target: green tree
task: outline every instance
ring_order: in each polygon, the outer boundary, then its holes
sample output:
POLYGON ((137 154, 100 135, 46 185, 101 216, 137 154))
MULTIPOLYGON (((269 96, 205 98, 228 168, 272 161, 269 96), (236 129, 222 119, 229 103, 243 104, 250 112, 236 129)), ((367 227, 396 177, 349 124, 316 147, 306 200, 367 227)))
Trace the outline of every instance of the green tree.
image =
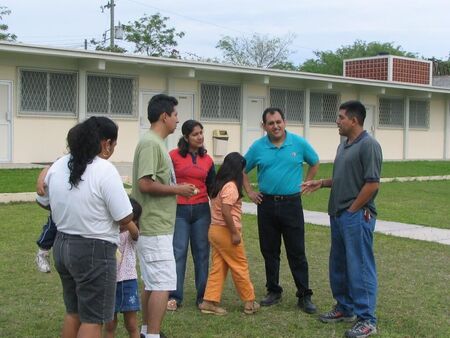
POLYGON ((114 47, 111 47, 108 41, 99 41, 94 39, 90 39, 90 44, 94 45, 96 50, 99 51, 104 51, 118 53, 126 53, 127 51, 126 49, 119 46, 115 44, 114 47))
POLYGON ((236 65, 266 68, 273 68, 277 66, 280 69, 285 69, 289 64, 287 61, 289 55, 293 52, 288 48, 295 38, 295 34, 289 34, 283 37, 270 37, 266 35, 254 34, 250 37, 234 37, 226 36, 219 40, 216 46, 222 52, 224 61, 236 65))
POLYGON ((404 51, 401 46, 395 46, 393 42, 388 42, 384 43, 378 42, 366 42, 361 40, 357 40, 351 45, 342 46, 335 51, 315 51, 314 53, 316 57, 305 61, 299 68, 300 71, 337 75, 343 75, 343 60, 354 58, 375 56, 381 53, 387 53, 391 55, 410 57, 416 58, 418 56, 413 53, 404 51))
POLYGON ((135 44, 135 53, 145 54, 149 56, 161 56, 179 58, 179 51, 174 48, 178 45, 176 38, 181 38, 186 34, 183 32, 178 32, 173 28, 168 28, 166 23, 169 18, 167 17, 163 17, 158 13, 150 16, 144 14, 143 17, 133 22, 129 22, 128 25, 124 25, 125 36, 125 40, 135 44))
POLYGON ((12 41, 16 41, 17 37, 15 34, 9 33, 7 32, 9 27, 5 24, 3 22, 3 18, 8 15, 10 15, 11 11, 6 7, 2 6, 0 6, 0 40, 12 41))
POLYGON ((448 59, 449 60, 436 59, 438 58, 433 57, 428 59, 428 60, 433 62, 433 75, 436 76, 446 76, 450 75, 450 53, 448 59))

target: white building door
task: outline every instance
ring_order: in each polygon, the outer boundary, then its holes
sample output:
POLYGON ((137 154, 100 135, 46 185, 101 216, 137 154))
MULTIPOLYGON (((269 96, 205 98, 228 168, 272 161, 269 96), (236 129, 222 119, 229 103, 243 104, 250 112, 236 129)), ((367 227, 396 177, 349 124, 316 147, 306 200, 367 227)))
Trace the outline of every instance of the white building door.
POLYGON ((139 108, 140 106, 139 116, 140 136, 150 129, 150 125, 147 113, 148 104, 152 97, 160 93, 158 92, 143 91, 141 92, 140 93, 140 101, 139 108))
POLYGON ((364 123, 364 128, 370 135, 374 137, 375 135, 375 126, 374 122, 375 114, 375 106, 371 105, 365 105, 366 111, 366 117, 364 123))
POLYGON ((174 133, 170 135, 167 139, 167 146, 169 151, 177 147, 178 142, 182 134, 181 129, 182 126, 185 121, 194 118, 194 94, 180 94, 174 93, 176 94, 172 94, 178 101, 177 112, 178 110, 178 116, 179 122, 176 129, 174 133))
MULTIPOLYGON (((194 113, 194 94, 172 94, 178 101, 177 109, 179 122, 177 128, 174 133, 167 138, 167 146, 168 150, 176 148, 178 141, 181 136, 181 127, 184 122, 189 119, 193 119, 194 113)), ((150 124, 148 120, 147 111, 148 104, 152 97, 160 93, 157 92, 144 91, 140 93, 140 112, 139 116, 140 130, 140 136, 150 129, 150 124)))
POLYGON ((264 98, 260 97, 248 97, 246 103, 245 122, 245 129, 243 130, 242 141, 242 154, 245 154, 254 141, 263 136, 264 132, 261 124, 262 122, 262 115, 264 108, 265 102, 264 98))
POLYGON ((0 81, 0 162, 11 162, 12 135, 12 83, 8 81, 0 81))

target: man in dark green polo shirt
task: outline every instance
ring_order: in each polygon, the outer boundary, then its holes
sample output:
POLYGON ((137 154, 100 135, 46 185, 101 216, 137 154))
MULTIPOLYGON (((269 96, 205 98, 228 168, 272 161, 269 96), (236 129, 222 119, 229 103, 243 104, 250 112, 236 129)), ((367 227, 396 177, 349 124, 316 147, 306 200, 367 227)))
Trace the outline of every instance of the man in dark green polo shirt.
POLYGON ((341 136, 346 136, 347 140, 339 145, 334 163, 332 179, 307 181, 302 186, 303 193, 309 193, 323 187, 331 188, 328 210, 330 216, 331 232, 331 244, 329 273, 332 293, 337 303, 332 310, 319 316, 320 320, 325 323, 343 321, 351 322, 357 319, 353 327, 345 333, 346 337, 366 337, 376 333, 376 320, 375 313, 377 293, 377 278, 375 260, 373 250, 373 233, 377 214, 374 202, 379 186, 382 161, 382 152, 379 143, 362 128, 366 114, 365 107, 358 101, 347 101, 340 106, 339 114, 336 122, 341 136))

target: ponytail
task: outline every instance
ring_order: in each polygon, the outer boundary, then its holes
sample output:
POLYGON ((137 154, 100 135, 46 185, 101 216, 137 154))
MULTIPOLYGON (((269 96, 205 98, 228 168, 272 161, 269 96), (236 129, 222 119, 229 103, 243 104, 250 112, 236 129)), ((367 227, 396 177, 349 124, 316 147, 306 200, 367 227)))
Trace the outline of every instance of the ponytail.
POLYGON ((96 117, 94 116, 78 124, 69 130, 67 137, 67 141, 71 156, 68 163, 68 167, 70 171, 69 181, 71 188, 76 187, 82 179, 81 178, 87 167, 101 151, 101 141, 109 139, 113 141, 117 140, 118 127, 113 121, 106 117, 96 117))

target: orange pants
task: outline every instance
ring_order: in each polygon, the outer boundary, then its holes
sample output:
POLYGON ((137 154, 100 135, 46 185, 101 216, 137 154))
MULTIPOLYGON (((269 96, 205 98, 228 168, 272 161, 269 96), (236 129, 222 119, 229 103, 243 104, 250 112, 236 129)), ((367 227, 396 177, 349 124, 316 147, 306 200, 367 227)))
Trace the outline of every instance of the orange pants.
POLYGON ((212 248, 212 265, 209 274, 204 297, 205 301, 220 302, 224 284, 229 268, 231 271, 232 277, 237 291, 242 301, 251 301, 255 300, 254 288, 250 278, 249 270, 242 237, 239 245, 232 245, 230 232, 227 227, 212 224, 209 229, 208 237, 212 248))

